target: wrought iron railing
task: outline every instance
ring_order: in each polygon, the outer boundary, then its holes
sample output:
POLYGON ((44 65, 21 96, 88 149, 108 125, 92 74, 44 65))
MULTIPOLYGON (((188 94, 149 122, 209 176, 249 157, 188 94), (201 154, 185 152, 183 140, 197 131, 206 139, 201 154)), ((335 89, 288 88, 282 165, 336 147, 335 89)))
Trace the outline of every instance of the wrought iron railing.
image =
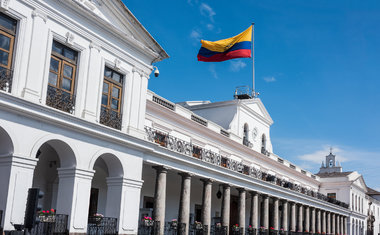
POLYGON ((167 222, 165 225, 164 232, 165 235, 185 235, 186 229, 186 224, 184 223, 180 223, 176 222, 176 223, 171 222, 167 222))
POLYGON ((159 234, 160 226, 160 221, 153 221, 150 223, 141 223, 139 226, 138 231, 138 235, 157 235, 159 234))
POLYGON ((117 223, 117 218, 105 217, 90 217, 88 218, 87 235, 116 235, 118 234, 117 223))
POLYGON ((49 219, 43 220, 40 219, 40 222, 32 229, 30 234, 33 235, 67 235, 69 234, 67 226, 68 224, 68 215, 58 214, 55 215, 50 217, 49 219))
POLYGON ((218 226, 212 225, 210 230, 210 234, 213 235, 226 235, 227 233, 228 227, 226 226, 218 226))
MULTIPOLYGON (((293 183, 284 179, 280 179, 274 175, 264 172, 253 166, 247 165, 206 149, 196 146, 191 143, 166 134, 149 127, 145 127, 148 141, 154 142, 165 148, 167 148, 171 150, 200 160, 207 163, 221 167, 261 180, 266 181, 291 190, 325 201, 328 201, 328 197, 318 192, 309 189, 298 184, 293 183)), ((350 207, 349 205, 338 200, 330 203, 346 208, 350 207)))
POLYGON ((50 86, 48 86, 46 102, 46 105, 60 110, 69 113, 73 113, 75 105, 75 95, 72 94, 62 89, 50 86))
POLYGON ((122 114, 119 113, 107 108, 102 107, 101 109, 100 118, 100 123, 102 124, 116 129, 121 130, 122 122, 122 114))
POLYGON ((243 145, 248 146, 246 147, 252 148, 253 146, 253 144, 245 137, 243 137, 243 145))
POLYGON ((13 76, 13 71, 8 69, 2 68, 0 68, 0 90, 2 90, 10 93, 11 91, 13 76))
POLYGON ((209 229, 208 225, 196 224, 194 224, 189 226, 189 234, 192 235, 207 235, 208 233, 208 229, 209 229))

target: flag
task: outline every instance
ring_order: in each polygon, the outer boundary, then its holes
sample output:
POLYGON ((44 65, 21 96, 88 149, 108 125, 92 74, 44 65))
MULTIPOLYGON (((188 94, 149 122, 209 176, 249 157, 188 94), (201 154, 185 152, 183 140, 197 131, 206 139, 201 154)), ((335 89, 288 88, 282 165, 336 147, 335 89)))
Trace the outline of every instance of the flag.
POLYGON ((250 27, 240 34, 233 37, 217 41, 212 42, 212 41, 201 40, 202 46, 199 51, 197 57, 198 61, 211 62, 219 62, 232 59, 239 58, 251 58, 252 29, 252 24, 250 27))

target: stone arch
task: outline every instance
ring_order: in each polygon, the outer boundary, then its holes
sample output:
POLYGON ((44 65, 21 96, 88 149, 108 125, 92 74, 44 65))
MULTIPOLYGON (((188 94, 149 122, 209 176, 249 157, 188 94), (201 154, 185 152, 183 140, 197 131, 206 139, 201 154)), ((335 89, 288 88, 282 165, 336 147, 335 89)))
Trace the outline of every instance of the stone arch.
POLYGON ((91 160, 89 164, 89 170, 93 170, 96 162, 100 159, 102 159, 105 163, 106 164, 108 169, 112 169, 112 171, 109 171, 109 177, 120 177, 124 176, 124 171, 123 166, 121 161, 117 156, 117 155, 113 150, 103 149, 95 153, 91 160))
POLYGON ((72 168, 76 166, 77 164, 77 158, 78 154, 74 147, 71 145, 69 145, 63 136, 55 135, 48 135, 39 139, 34 145, 30 153, 30 156, 34 158, 38 155, 38 152, 43 145, 46 144, 50 145, 57 153, 58 157, 59 157, 60 165, 61 168, 72 168))
POLYGON ((1 127, 0 128, 0 157, 3 156, 8 156, 13 155, 14 151, 14 139, 12 139, 8 131, 7 131, 1 127))

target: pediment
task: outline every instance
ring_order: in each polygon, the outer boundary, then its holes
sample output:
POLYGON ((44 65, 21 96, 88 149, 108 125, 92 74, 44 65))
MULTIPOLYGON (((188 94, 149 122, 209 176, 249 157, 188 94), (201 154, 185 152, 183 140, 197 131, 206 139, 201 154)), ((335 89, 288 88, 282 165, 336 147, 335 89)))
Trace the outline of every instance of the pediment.
POLYGON ((261 100, 258 98, 254 98, 256 99, 248 100, 244 100, 244 102, 242 103, 245 108, 249 110, 256 115, 259 116, 264 119, 271 125, 273 124, 273 121, 265 107, 261 100))
POLYGON ((364 190, 365 191, 367 191, 367 187, 364 180, 362 176, 360 176, 355 180, 354 180, 353 184, 354 184, 358 187, 364 190))
POLYGON ((156 53, 160 54, 163 58, 162 59, 169 57, 166 53, 161 47, 149 33, 141 24, 138 20, 121 0, 73 0, 65 2, 65 3, 78 5, 89 14, 96 18, 99 22, 105 22, 112 28, 118 31, 123 35, 129 39, 135 40, 146 48, 150 49, 156 53))

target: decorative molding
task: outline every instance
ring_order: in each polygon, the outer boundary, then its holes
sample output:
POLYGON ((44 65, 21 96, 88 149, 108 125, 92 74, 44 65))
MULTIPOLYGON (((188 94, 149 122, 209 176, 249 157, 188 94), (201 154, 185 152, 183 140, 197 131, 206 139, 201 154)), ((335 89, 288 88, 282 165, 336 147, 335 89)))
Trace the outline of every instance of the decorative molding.
POLYGON ((120 70, 121 66, 120 68, 121 64, 121 62, 117 57, 114 62, 116 64, 114 65, 115 69, 120 70))
POLYGON ((101 47, 100 45, 94 42, 91 42, 89 46, 90 48, 91 49, 95 49, 99 51, 97 52, 100 52, 102 48, 101 47))
POLYGON ((74 41, 75 37, 73 33, 69 32, 67 32, 66 35, 66 43, 70 45, 73 45, 74 43, 74 41))
POLYGON ((6 10, 10 9, 9 8, 9 6, 10 0, 0 0, 0 8, 6 10))
POLYGON ((32 13, 32 17, 35 18, 35 17, 39 17, 44 20, 45 24, 47 21, 47 15, 41 11, 37 9, 35 9, 32 13))

